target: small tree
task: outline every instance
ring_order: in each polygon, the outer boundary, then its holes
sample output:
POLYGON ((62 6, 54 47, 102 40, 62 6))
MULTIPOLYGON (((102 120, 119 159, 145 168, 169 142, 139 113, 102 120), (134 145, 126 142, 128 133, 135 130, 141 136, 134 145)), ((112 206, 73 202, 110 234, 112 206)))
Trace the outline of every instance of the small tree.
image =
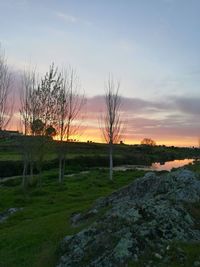
POLYGON ((23 125, 23 131, 24 135, 20 139, 20 149, 22 150, 23 160, 23 174, 22 185, 25 190, 28 181, 28 177, 32 178, 33 176, 34 161, 36 161, 37 153, 37 144, 36 140, 30 135, 35 135, 35 132, 39 129, 36 129, 37 119, 36 119, 38 103, 37 102, 37 97, 36 93, 38 85, 38 81, 36 71, 29 70, 25 70, 22 75, 21 79, 20 96, 20 107, 19 109, 21 121, 23 125), (30 175, 28 175, 28 171, 30 171, 30 175))
POLYGON ((121 136, 122 123, 121 119, 120 114, 121 99, 119 95, 119 90, 120 86, 119 82, 114 82, 113 78, 109 76, 109 78, 106 85, 105 104, 106 108, 106 113, 104 117, 102 118, 103 122, 103 125, 102 130, 105 141, 109 144, 109 152, 110 180, 114 179, 113 178, 113 144, 118 142, 120 140, 121 136))
POLYGON ((85 103, 85 99, 84 95, 80 95, 80 84, 78 76, 76 73, 76 71, 71 68, 66 69, 68 70, 63 71, 62 76, 62 85, 59 92, 57 100, 57 131, 59 138, 59 152, 58 150, 59 158, 59 182, 62 183, 64 179, 64 173, 66 161, 66 154, 67 146, 66 146, 69 141, 71 136, 77 133, 79 129, 79 125, 74 122, 80 118, 80 112, 83 107, 85 103))
POLYGON ((153 139, 149 138, 145 138, 141 141, 141 145, 151 146, 155 146, 156 144, 156 143, 153 139))
POLYGON ((20 113, 21 121, 24 127, 24 128, 23 132, 25 136, 29 134, 31 134, 31 126, 36 116, 37 100, 35 92, 36 92, 38 84, 36 71, 25 70, 22 75, 21 81, 20 94, 20 113))
MULTIPOLYGON (((40 183, 41 185, 41 175, 42 165, 45 153, 50 140, 49 136, 52 136, 56 134, 55 130, 57 123, 57 100, 62 82, 61 77, 54 65, 52 64, 49 69, 49 70, 41 80, 40 82, 36 82, 35 76, 35 72, 25 73, 22 85, 21 98, 21 105, 20 112, 26 135, 32 135, 32 138, 23 138, 24 156, 24 178, 25 181, 25 178, 28 167, 28 163, 30 166, 30 172, 32 177, 33 169, 33 164, 36 163, 37 168, 39 172, 40 183)), ((26 184, 25 182, 22 184, 26 184)))
POLYGON ((31 124, 31 130, 32 134, 36 136, 41 135, 43 134, 44 130, 44 123, 39 119, 35 119, 31 124))
POLYGON ((32 134, 37 134, 41 138, 38 138, 39 144, 38 156, 37 161, 37 167, 39 172, 40 182, 41 185, 41 177, 42 165, 44 160, 44 156, 47 150, 50 140, 48 137, 56 134, 55 130, 58 124, 57 117, 57 102, 58 96, 60 92, 62 84, 62 80, 61 73, 59 73, 57 68, 52 64, 49 69, 49 70, 41 80, 36 89, 33 93, 34 98, 35 97, 37 105, 36 105, 33 118, 32 125, 35 123, 36 128, 36 132, 32 131, 32 134))
POLYGON ((12 117, 13 109, 12 104, 14 103, 8 103, 12 100, 8 98, 10 97, 9 96, 11 91, 11 74, 8 68, 8 67, 4 52, 1 49, 1 45, 0 47, 0 130, 1 130, 5 129, 10 121, 11 117, 12 117))

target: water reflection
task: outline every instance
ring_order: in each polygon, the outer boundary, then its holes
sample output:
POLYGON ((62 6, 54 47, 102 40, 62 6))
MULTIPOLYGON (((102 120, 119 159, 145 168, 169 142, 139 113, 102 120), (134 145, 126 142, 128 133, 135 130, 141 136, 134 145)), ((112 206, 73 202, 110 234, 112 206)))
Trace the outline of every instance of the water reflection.
POLYGON ((164 163, 153 163, 151 167, 150 168, 151 170, 155 170, 159 171, 164 170, 170 171, 173 168, 177 168, 182 167, 191 163, 191 165, 194 161, 194 159, 184 159, 182 160, 178 160, 168 161, 164 163))
POLYGON ((194 159, 185 159, 181 160, 178 160, 168 161, 161 163, 155 162, 157 163, 152 163, 152 165, 151 166, 135 165, 128 165, 118 166, 114 167, 114 171, 115 170, 123 171, 131 169, 146 170, 160 171, 164 170, 169 171, 173 168, 177 168, 182 167, 186 165, 191 164, 196 160, 194 159))

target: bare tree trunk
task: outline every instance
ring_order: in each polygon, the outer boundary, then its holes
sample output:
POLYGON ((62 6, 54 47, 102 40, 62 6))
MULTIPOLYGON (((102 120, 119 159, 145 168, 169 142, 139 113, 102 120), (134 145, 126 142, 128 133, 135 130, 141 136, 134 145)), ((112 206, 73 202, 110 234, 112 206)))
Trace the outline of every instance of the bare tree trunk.
POLYGON ((60 156, 59 161, 59 183, 61 184, 63 181, 62 173, 63 173, 62 169, 63 167, 63 163, 62 156, 60 156))
POLYGON ((42 185, 42 177, 41 179, 42 173, 42 168, 43 167, 39 166, 38 180, 38 186, 41 187, 42 185))
POLYGON ((63 160, 62 173, 62 182, 64 182, 64 177, 65 169, 65 165, 66 161, 65 154, 63 156, 63 160))
POLYGON ((56 110, 57 110, 57 119, 58 123, 57 127, 58 133, 60 137, 60 144, 58 152, 59 162, 59 183, 63 183, 64 179, 65 168, 66 162, 66 146, 69 141, 70 137, 77 133, 80 125, 77 125, 76 120, 80 119, 80 112, 82 108, 85 103, 84 95, 79 95, 80 84, 79 79, 74 69, 69 68, 69 69, 64 71, 62 75, 62 85, 59 92, 56 110), (66 142, 63 141, 65 138, 66 142))
POLYGON ((109 172, 110 174, 110 179, 112 182, 113 178, 113 145, 111 142, 109 145, 109 152, 110 166, 109 172))
POLYGON ((102 127, 103 136, 104 136, 106 142, 108 143, 109 147, 109 164, 110 168, 109 171, 109 175, 111 182, 113 179, 113 144, 118 142, 120 137, 121 128, 120 107, 120 97, 118 93, 119 89, 119 82, 115 83, 111 76, 108 80, 106 88, 105 101, 105 106, 106 110, 105 114, 103 118, 104 127, 102 127))
POLYGON ((59 160, 59 182, 61 185, 64 181, 65 166, 66 160, 64 152, 63 153, 60 157, 59 160))
POLYGON ((33 166, 34 168, 33 164, 34 166, 32 159, 30 162, 30 178, 33 179, 33 166))
POLYGON ((28 168, 27 160, 24 160, 23 171, 22 186, 24 190, 26 189, 27 181, 27 166, 28 168))

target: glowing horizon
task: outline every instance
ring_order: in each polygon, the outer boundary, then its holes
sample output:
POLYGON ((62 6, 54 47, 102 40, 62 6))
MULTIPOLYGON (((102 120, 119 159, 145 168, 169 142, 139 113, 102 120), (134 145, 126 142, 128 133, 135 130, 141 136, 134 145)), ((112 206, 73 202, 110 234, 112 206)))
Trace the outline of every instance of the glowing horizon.
MULTIPOLYGON (((193 0, 189 1, 185 0, 179 1, 170 0, 151 1, 147 0, 139 1, 117 1, 113 0, 91 1, 60 1, 7 0, 0 2, 0 24, 4 26, 0 28, 0 42, 5 51, 8 63, 17 78, 14 80, 15 96, 19 96, 19 73, 28 66, 36 69, 42 77, 53 61, 57 67, 66 67, 70 65, 76 69, 83 89, 88 100, 87 115, 83 124, 85 128, 81 136, 75 139, 103 142, 98 127, 98 118, 103 109, 103 95, 108 74, 112 73, 115 79, 121 81, 120 93, 123 99, 122 116, 125 123, 125 133, 122 139, 125 143, 139 143, 145 137, 154 139, 158 145, 198 146, 198 139, 200 135, 200 97, 199 88, 200 56, 199 52, 200 42, 200 36, 199 32, 200 24, 199 16, 200 2, 193 0)), ((9 125, 16 129, 20 129, 19 121, 9 125)), ((17 120, 19 107, 15 107, 15 121, 17 120)))

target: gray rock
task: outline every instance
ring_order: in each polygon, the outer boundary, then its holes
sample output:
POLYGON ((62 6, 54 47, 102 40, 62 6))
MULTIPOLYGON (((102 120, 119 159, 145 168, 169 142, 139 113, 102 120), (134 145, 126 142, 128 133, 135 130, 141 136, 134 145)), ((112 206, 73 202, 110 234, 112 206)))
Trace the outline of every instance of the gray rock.
POLYGON ((154 254, 155 258, 156 258, 160 260, 163 258, 159 253, 156 253, 154 254))
POLYGON ((78 221, 79 223, 82 218, 82 214, 80 213, 74 213, 76 214, 72 214, 71 219, 71 224, 74 226, 78 224, 78 221))
POLYGON ((1 213, 0 214, 0 223, 2 223, 6 221, 11 215, 19 211, 23 210, 23 208, 10 208, 5 211, 1 213))
POLYGON ((200 261, 195 261, 193 265, 195 267, 199 267, 200 265, 200 261))
MULTIPOLYGON (((139 259, 146 249, 154 251, 155 258, 165 260, 164 252, 170 249, 169 245, 171 240, 186 241, 200 241, 200 231, 194 228, 195 220, 185 208, 185 203, 194 203, 200 200, 200 182, 193 172, 185 170, 178 170, 178 171, 158 176, 152 172, 147 174, 143 177, 138 179, 131 184, 115 192, 106 198, 102 198, 94 204, 91 210, 83 214, 76 215, 73 223, 77 224, 98 213, 103 208, 110 207, 105 213, 90 226, 75 235, 66 237, 62 242, 61 249, 62 256, 57 266, 62 267, 111 267, 126 266, 127 261, 133 261, 139 259)), ((185 261, 185 256, 183 252, 177 250, 177 255, 181 261, 185 261)), ((165 261, 169 262, 169 256, 165 261)))

